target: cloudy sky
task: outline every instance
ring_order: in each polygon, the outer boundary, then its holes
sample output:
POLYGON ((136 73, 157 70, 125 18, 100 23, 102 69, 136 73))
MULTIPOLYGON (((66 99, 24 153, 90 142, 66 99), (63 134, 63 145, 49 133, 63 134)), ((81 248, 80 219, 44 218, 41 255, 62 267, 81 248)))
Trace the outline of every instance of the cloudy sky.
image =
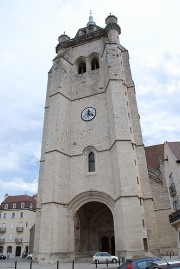
POLYGON ((129 50, 132 73, 136 88, 138 105, 144 141, 145 146, 159 144, 165 141, 180 141, 180 36, 179 32, 180 24, 180 0, 174 0, 85 0, 0 0, 0 17, 0 128, 0 203, 4 198, 4 194, 16 195, 26 193, 30 195, 36 193, 37 187, 44 109, 47 80, 47 74, 52 64, 52 60, 55 56, 55 47, 57 43, 57 38, 65 31, 70 38, 74 37, 78 29, 87 26, 90 8, 93 13, 94 20, 98 26, 105 27, 105 19, 110 13, 116 16, 122 31, 120 38, 122 45, 129 50))

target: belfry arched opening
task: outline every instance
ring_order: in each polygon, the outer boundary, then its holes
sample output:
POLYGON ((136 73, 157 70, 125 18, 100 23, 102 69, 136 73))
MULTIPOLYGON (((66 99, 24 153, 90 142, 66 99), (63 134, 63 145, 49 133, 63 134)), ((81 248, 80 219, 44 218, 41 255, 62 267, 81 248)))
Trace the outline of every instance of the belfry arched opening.
POLYGON ((75 247, 75 256, 77 257, 92 256, 95 252, 100 251, 105 251, 111 254, 115 254, 115 244, 114 229, 114 225, 113 216, 110 209, 104 204, 99 202, 89 202, 80 207, 80 208, 74 215, 74 231, 75 241, 74 239, 75 247))

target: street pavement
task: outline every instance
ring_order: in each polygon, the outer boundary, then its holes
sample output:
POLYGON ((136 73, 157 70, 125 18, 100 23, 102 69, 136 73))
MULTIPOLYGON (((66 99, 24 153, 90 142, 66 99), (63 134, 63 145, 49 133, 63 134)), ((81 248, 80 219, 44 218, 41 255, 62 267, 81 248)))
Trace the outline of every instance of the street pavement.
MULTIPOLYGON (((59 261, 59 264, 55 263, 56 264, 40 264, 33 262, 31 263, 30 261, 26 260, 17 259, 9 258, 9 260, 0 260, 0 268, 4 268, 25 269, 68 269, 96 269, 96 264, 94 263, 86 262, 88 263, 82 262, 75 262, 73 268, 73 263, 60 263, 59 261), (15 260, 17 260, 16 268, 15 266, 15 260)), ((108 269, 117 269, 118 265, 118 263, 114 264, 109 263, 108 265, 108 269)), ((107 265, 105 264, 97 264, 97 269, 107 269, 107 265)))
MULTIPOLYGON (((96 264, 92 262, 75 262, 73 268, 73 263, 60 263, 59 261, 59 264, 55 263, 56 264, 40 264, 26 260, 22 260, 21 258, 10 258, 7 260, 0 260, 0 268, 4 268, 19 269, 96 269, 96 264), (15 266, 15 261, 17 261, 16 265, 15 266)), ((108 263, 108 268, 106 264, 97 264, 97 269, 117 269, 119 264, 115 263, 117 264, 108 263)), ((173 257, 170 259, 170 257, 166 256, 165 259, 169 261, 169 260, 180 260, 180 258, 175 256, 171 256, 173 257)))

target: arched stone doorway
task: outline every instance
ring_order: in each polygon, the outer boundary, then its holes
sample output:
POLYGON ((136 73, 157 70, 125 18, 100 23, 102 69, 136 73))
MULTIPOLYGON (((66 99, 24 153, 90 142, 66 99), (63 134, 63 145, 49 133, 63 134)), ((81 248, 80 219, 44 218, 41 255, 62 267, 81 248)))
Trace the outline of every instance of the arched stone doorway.
POLYGON ((93 202, 88 202, 80 207, 74 215, 74 234, 75 254, 76 258, 81 257, 90 256, 94 255, 97 251, 105 251, 111 253, 111 254, 115 252, 115 246, 113 238, 114 238, 114 225, 113 216, 110 209, 104 203, 92 201, 93 202))
POLYGON ((21 246, 17 246, 16 249, 16 255, 14 256, 20 256, 21 254, 21 246))
POLYGON ((7 249, 7 253, 12 253, 12 246, 8 246, 7 249))

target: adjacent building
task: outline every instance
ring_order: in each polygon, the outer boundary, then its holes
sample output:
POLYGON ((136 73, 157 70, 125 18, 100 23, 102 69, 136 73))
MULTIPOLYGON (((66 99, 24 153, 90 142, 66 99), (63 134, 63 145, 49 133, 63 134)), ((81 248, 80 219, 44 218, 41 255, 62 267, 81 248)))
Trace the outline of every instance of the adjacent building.
MULTIPOLYGON (((146 158, 149 176, 150 185, 153 199, 153 205, 155 216, 157 229, 158 239, 159 248, 162 255, 173 255, 178 254, 177 241, 177 232, 171 225, 169 221, 169 214, 171 210, 171 205, 169 197, 168 189, 170 184, 167 185, 167 157, 165 152, 166 150, 166 143, 162 144, 145 147, 146 158)), ((173 170, 173 165, 171 167, 171 174, 173 170)), ((168 178, 170 174, 169 172, 168 178)), ((180 172, 179 175, 180 177, 180 172)))
POLYGON ((29 246, 30 230, 33 226, 35 222, 36 196, 21 195, 13 196, 6 194, 4 200, 0 206, 0 253, 10 253, 11 257, 17 256, 21 256, 23 252, 29 252, 29 246))
POLYGON ((165 175, 167 183, 167 185, 169 193, 169 197, 171 206, 171 210, 169 216, 169 220, 172 226, 176 230, 178 247, 179 251, 179 256, 180 254, 180 142, 165 142, 164 147, 165 167, 165 175))

